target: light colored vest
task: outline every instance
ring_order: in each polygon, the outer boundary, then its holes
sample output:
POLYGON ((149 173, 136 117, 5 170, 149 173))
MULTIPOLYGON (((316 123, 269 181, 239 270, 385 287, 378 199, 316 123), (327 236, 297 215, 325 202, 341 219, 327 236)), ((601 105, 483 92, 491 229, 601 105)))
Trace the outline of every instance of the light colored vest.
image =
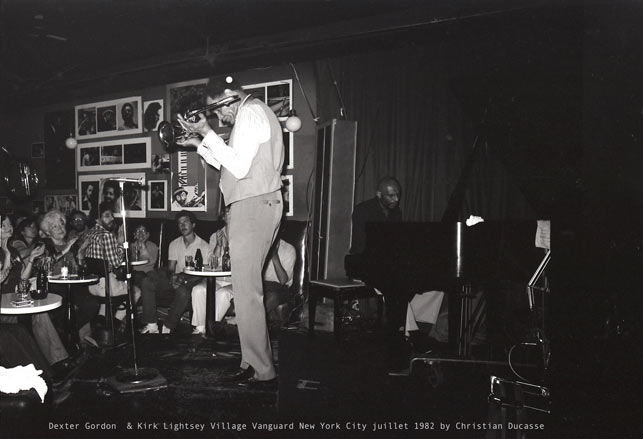
MULTIPOLYGON (((243 111, 245 106, 259 106, 261 111, 265 113, 270 125, 270 139, 259 146, 257 153, 252 161, 248 174, 239 180, 222 165, 221 169, 220 186, 226 205, 248 198, 273 192, 281 188, 281 180, 280 176, 284 161, 283 136, 280 123, 272 110, 264 103, 257 99, 252 99, 243 104, 239 111, 243 111)), ((229 143, 234 148, 236 125, 231 132, 229 143)))

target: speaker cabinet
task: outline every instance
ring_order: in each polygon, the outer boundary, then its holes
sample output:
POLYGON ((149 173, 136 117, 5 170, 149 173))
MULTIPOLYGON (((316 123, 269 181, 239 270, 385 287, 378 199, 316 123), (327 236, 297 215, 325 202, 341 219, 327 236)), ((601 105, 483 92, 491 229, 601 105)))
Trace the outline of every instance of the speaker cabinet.
POLYGON ((350 248, 351 232, 351 218, 354 200, 355 162, 355 154, 357 127, 357 122, 334 119, 319 126, 317 133, 317 154, 316 161, 312 239, 311 267, 310 278, 316 280, 341 277, 345 276, 344 258, 350 248))

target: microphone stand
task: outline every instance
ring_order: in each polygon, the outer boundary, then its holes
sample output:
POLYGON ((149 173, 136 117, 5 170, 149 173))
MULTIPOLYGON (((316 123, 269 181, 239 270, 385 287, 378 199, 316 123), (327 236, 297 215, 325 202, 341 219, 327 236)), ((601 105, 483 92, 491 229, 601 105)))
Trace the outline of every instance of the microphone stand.
POLYGON ((129 246, 126 224, 126 210, 124 196, 124 181, 119 181, 120 192, 121 210, 120 209, 124 238, 123 247, 125 251, 125 271, 126 275, 125 282, 127 294, 126 304, 130 330, 133 359, 133 368, 128 368, 123 370, 115 376, 110 377, 106 380, 113 389, 121 393, 127 393, 138 392, 157 389, 167 387, 167 382, 157 369, 146 367, 142 368, 138 366, 137 359, 136 336, 134 320, 135 315, 132 304, 135 303, 130 286, 131 275, 130 271, 129 246))

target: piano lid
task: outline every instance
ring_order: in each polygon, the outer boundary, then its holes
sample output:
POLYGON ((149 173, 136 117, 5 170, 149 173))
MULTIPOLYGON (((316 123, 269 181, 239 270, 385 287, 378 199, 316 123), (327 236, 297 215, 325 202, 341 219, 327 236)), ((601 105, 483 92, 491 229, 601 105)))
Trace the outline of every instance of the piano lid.
POLYGON ((426 222, 422 223, 367 223, 366 228, 367 237, 364 258, 364 269, 370 271, 370 276, 382 276, 386 273, 401 279, 402 283, 413 285, 417 288, 428 288, 451 283, 455 280, 462 282, 478 282, 497 279, 513 280, 526 283, 542 256, 542 249, 535 248, 534 239, 536 231, 536 220, 522 221, 487 221, 468 227, 463 223, 426 222))

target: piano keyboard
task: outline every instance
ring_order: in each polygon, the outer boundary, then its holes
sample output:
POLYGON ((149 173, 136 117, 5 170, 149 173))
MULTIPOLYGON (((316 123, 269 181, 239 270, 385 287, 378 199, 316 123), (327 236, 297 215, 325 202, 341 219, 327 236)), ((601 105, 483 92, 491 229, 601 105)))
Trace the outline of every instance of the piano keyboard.
POLYGON ((183 186, 187 185, 188 179, 187 181, 188 169, 187 162, 188 164, 187 152, 183 151, 178 151, 178 185, 183 186))

